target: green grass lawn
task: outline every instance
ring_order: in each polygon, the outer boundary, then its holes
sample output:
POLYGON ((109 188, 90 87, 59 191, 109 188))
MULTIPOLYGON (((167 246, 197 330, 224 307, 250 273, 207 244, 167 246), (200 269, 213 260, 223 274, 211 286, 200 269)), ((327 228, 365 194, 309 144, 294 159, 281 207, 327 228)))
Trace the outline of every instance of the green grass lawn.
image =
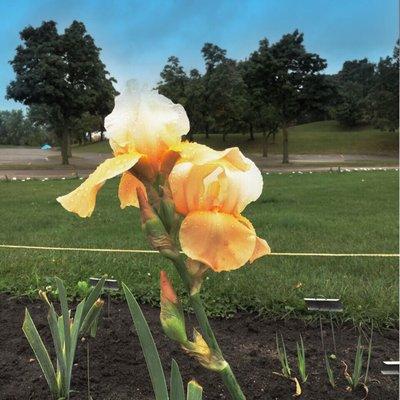
MULTIPOLYGON (((398 172, 392 171, 265 175, 265 187, 261 198, 247 209, 245 215, 253 221, 259 235, 268 240, 273 252, 398 253, 398 172)), ((214 315, 229 315, 238 310, 249 310, 275 317, 290 315, 305 315, 303 298, 313 296, 341 297, 345 307, 342 319, 357 321, 373 320, 381 326, 396 325, 398 318, 398 261, 394 258, 352 258, 290 257, 270 256, 231 273, 210 273, 204 284, 203 293, 208 311, 214 315)), ((81 182, 74 179, 61 181, 0 182, 0 207, 2 218, 0 243, 50 246, 147 249, 148 245, 141 234, 137 209, 132 208, 121 210, 116 196, 117 180, 110 181, 102 188, 94 215, 88 219, 81 219, 63 210, 55 200, 58 195, 67 193, 81 182)), ((174 272, 169 263, 158 255, 24 250, 0 249, 0 290, 17 294, 33 294, 36 289, 51 283, 51 277, 57 275, 66 281, 71 291, 79 280, 106 273, 128 284, 142 301, 157 302, 159 294, 158 278, 160 268, 165 268, 175 279, 176 286, 180 288, 174 272)))
MULTIPOLYGON (((336 121, 323 121, 300 125, 290 128, 289 132, 289 145, 290 153, 295 154, 367 154, 397 157, 399 144, 397 132, 385 132, 368 127, 356 128, 352 130, 342 128, 336 121)), ((227 136, 226 142, 222 142, 222 135, 218 134, 212 134, 208 140, 203 133, 194 135, 195 140, 217 149, 222 149, 227 147, 238 146, 245 152, 256 154, 262 152, 262 135, 258 133, 255 141, 249 141, 249 135, 233 134, 227 136)), ((110 153, 110 148, 107 141, 75 148, 74 152, 89 152, 110 153)), ((269 146, 269 152, 272 154, 282 154, 282 136, 279 132, 276 137, 276 143, 269 146)))

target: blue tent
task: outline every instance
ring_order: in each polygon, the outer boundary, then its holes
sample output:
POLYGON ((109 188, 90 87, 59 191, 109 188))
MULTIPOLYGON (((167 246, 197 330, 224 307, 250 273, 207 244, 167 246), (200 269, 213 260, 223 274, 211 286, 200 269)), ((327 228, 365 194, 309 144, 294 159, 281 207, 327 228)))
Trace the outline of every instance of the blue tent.
POLYGON ((52 148, 50 145, 46 144, 42 146, 41 149, 44 150, 48 150, 52 148))

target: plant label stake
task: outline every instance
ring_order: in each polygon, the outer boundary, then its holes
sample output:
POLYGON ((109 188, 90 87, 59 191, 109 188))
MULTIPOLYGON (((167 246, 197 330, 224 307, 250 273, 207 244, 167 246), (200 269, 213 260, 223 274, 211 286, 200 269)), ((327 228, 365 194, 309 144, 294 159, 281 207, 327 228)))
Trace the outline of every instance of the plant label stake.
MULTIPOLYGON (((107 293, 107 317, 110 318, 111 311, 110 308, 111 299, 110 298, 110 292, 113 291, 117 291, 119 290, 119 286, 117 280, 113 279, 105 279, 104 288, 104 289, 107 293)), ((89 285, 93 287, 97 285, 101 278, 97 278, 91 277, 89 279, 89 285)))
POLYGON ((400 362, 398 361, 383 361, 383 366, 381 370, 381 373, 384 375, 399 375, 399 368, 400 362))
MULTIPOLYGON (((329 312, 330 318, 332 338, 334 347, 334 353, 337 354, 336 342, 332 317, 333 312, 343 312, 343 305, 339 299, 317 298, 303 298, 307 306, 308 311, 329 312)), ((320 313, 319 319, 321 338, 322 346, 325 353, 325 346, 323 337, 322 320, 320 313)))
POLYGON ((307 308, 309 311, 332 312, 342 312, 343 310, 343 305, 339 299, 314 298, 304 298, 305 303, 306 301, 307 308))

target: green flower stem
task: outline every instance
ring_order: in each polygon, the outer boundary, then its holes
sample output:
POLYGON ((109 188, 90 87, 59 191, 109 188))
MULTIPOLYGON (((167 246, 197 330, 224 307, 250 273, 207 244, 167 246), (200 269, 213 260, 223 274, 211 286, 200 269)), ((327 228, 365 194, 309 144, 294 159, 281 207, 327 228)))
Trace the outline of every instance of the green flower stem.
POLYGON ((227 388, 233 399, 238 400, 244 400, 246 399, 244 394, 243 393, 229 364, 227 364, 226 368, 221 371, 220 374, 224 383, 227 388))
MULTIPOLYGON (((212 350, 222 355, 222 353, 208 319, 199 293, 191 294, 191 278, 188 273, 185 263, 180 255, 172 259, 172 260, 189 294, 190 303, 194 311, 202 332, 206 341, 212 350)), ((223 370, 219 372, 225 385, 230 393, 233 400, 244 400, 246 399, 228 362, 227 365, 223 370)))

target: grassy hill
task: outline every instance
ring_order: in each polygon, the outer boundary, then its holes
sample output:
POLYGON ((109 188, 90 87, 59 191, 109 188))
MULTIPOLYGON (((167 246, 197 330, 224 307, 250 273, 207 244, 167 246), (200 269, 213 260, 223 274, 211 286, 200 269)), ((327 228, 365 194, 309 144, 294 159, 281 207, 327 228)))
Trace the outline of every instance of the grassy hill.
MULTIPOLYGON (((291 154, 357 154, 390 156, 394 157, 398 155, 398 149, 399 141, 397 132, 385 132, 369 127, 360 127, 352 129, 344 129, 335 121, 321 121, 295 126, 289 129, 289 149, 291 154)), ((222 149, 227 147, 238 146, 245 152, 251 154, 261 154, 262 150, 263 138, 261 133, 256 133, 254 141, 250 141, 247 134, 229 134, 223 143, 221 134, 212 134, 209 139, 206 139, 204 134, 195 134, 194 139, 199 142, 210 146, 217 149, 222 149)), ((85 152, 106 153, 110 152, 110 148, 107 142, 102 142, 75 148, 73 152, 85 152)), ((269 146, 269 154, 281 154, 282 150, 282 136, 279 132, 276 136, 276 143, 269 146)))

